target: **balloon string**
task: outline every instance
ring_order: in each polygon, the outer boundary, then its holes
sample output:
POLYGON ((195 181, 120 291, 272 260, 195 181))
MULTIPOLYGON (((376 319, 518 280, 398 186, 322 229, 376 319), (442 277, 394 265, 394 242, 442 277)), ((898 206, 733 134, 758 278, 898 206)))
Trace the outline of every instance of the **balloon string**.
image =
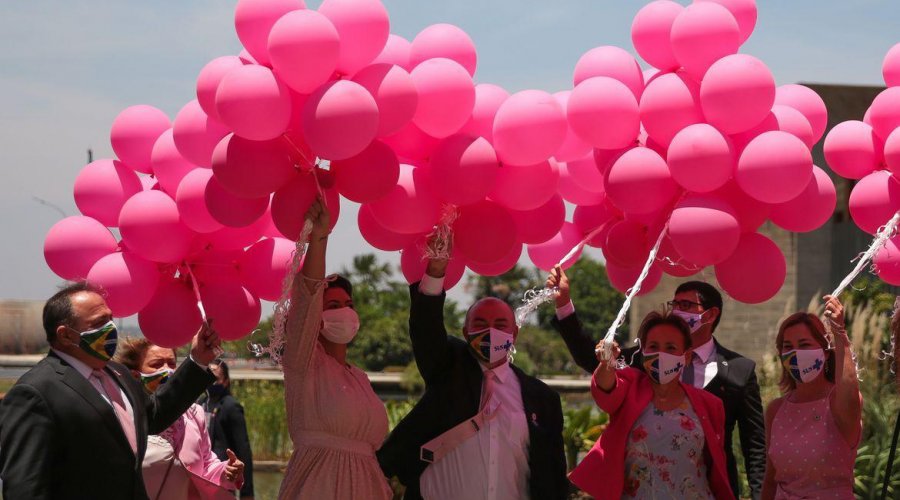
POLYGON ((302 149, 297 146, 294 142, 287 134, 283 134, 282 137, 285 141, 301 158, 305 162, 303 166, 309 168, 309 169, 314 168, 317 162, 310 160, 303 151, 302 149))
MULTIPOLYGON (((528 316, 542 305, 549 302, 553 301, 558 293, 557 287, 549 288, 545 287, 540 289, 536 288, 527 290, 523 296, 523 304, 515 310, 515 314, 516 322, 519 327, 523 326, 528 316)), ((605 225, 601 225, 590 232, 557 263, 555 267, 560 267, 567 263, 579 253, 584 247, 589 242, 601 232, 605 225)))
POLYGON ((451 204, 444 204, 441 216, 433 231, 428 235, 422 258, 424 260, 448 260, 451 258, 453 234, 452 226, 459 215, 457 207, 451 204))
POLYGON ((862 272, 875 255, 884 245, 889 239, 895 235, 900 218, 900 211, 898 211, 888 222, 877 231, 876 235, 868 249, 862 254, 853 270, 843 279, 834 291, 830 295, 836 297, 840 295, 862 272))
MULTIPOLYGON (((189 263, 185 262, 185 267, 191 282, 192 288, 202 320, 208 327, 209 321, 201 296, 197 279, 196 278, 189 263)), ((221 346, 216 346, 213 351, 216 357, 221 357, 225 351, 221 346)))

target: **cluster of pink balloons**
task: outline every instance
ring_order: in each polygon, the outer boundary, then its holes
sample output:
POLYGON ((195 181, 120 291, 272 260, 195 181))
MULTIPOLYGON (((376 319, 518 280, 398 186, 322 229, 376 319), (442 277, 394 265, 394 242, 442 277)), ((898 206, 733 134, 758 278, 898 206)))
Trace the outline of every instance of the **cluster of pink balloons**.
MULTIPOLYGON (((866 112, 862 121, 850 120, 837 124, 826 137, 823 147, 826 160, 833 171, 845 178, 857 180, 849 196, 849 208, 851 217, 858 227, 864 231, 875 235, 900 209, 900 42, 889 50, 883 61, 883 77, 887 88, 877 95, 866 112)), ((879 278, 893 285, 900 285, 900 237, 894 236, 876 253, 873 261, 879 278)))

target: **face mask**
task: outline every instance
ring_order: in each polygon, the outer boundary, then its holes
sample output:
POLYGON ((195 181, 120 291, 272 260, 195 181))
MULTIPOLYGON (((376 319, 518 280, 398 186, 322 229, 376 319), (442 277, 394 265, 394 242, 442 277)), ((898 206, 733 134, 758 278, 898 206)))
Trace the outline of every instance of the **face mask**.
POLYGON ((148 393, 154 393, 159 387, 161 385, 167 382, 169 378, 175 372, 170 368, 166 367, 153 373, 147 374, 141 373, 141 381, 148 393))
POLYGON ((679 356, 663 352, 656 352, 652 353, 642 352, 644 369, 653 382, 660 384, 666 384, 680 376, 685 364, 683 355, 679 356))
POLYGON ((321 331, 322 335, 329 341, 338 344, 348 344, 356 335, 359 328, 359 317, 354 309, 347 307, 342 307, 344 308, 324 310, 322 314, 323 327, 321 331))
POLYGON ((701 328, 705 323, 703 323, 702 318, 705 313, 694 313, 678 310, 676 309, 671 312, 675 315, 683 319, 688 325, 692 334, 701 328))
POLYGON ((514 351, 514 338, 512 334, 493 328, 490 328, 466 335, 471 353, 481 362, 487 365, 492 366, 498 365, 508 361, 510 353, 514 351))
POLYGON ((819 348, 818 349, 798 350, 792 350, 781 355, 782 363, 796 382, 803 383, 809 382, 815 379, 824 368, 825 364, 825 355, 823 349, 819 348))
POLYGON ((117 327, 113 321, 110 321, 99 328, 79 333, 80 337, 79 346, 83 351, 92 356, 103 361, 109 361, 115 353, 117 345, 117 327))

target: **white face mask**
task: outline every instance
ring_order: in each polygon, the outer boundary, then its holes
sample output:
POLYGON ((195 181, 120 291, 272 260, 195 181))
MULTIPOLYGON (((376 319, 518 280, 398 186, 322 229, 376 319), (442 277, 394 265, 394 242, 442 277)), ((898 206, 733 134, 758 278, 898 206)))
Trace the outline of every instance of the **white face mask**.
POLYGON ((666 384, 679 377, 685 366, 685 355, 678 356, 664 352, 654 352, 652 353, 642 352, 644 369, 653 382, 659 384, 666 384))
POLYGON ((515 352, 513 334, 509 333, 493 328, 489 328, 480 331, 467 334, 466 339, 469 345, 470 350, 477 359, 484 364, 492 367, 502 364, 508 361, 511 353, 515 352))
POLYGON ((690 329, 691 334, 695 333, 698 330, 705 324, 702 320, 702 318, 706 311, 702 313, 693 313, 674 309, 671 313, 683 319, 688 325, 690 329))
POLYGON ((818 349, 798 350, 792 350, 781 355, 782 363, 796 382, 805 383, 812 381, 818 377, 820 373, 824 370, 826 357, 823 349, 817 348, 818 349))
POLYGON ((353 340, 359 330, 360 322, 356 311, 348 307, 324 310, 322 316, 323 326, 321 332, 324 337, 329 341, 338 344, 346 344, 353 340))

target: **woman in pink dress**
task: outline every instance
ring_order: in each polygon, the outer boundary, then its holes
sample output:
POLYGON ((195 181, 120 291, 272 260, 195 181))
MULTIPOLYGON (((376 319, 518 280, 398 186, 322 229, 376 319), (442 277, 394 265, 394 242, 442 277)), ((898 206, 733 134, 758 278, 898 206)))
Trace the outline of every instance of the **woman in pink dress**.
POLYGON ((844 327, 843 307, 836 297, 826 296, 825 316, 831 323, 833 349, 829 349, 829 344, 823 324, 815 315, 803 312, 795 313, 782 322, 775 343, 782 361, 783 372, 780 384, 783 396, 771 402, 766 410, 767 450, 767 465, 762 495, 764 499, 853 499, 854 464, 862 430, 862 400, 849 340, 844 327))
MULTIPOLYGON (((142 466, 142 473, 147 494, 150 499, 182 500, 190 499, 217 500, 234 499, 232 490, 239 489, 243 483, 244 465, 228 450, 230 459, 226 462, 219 460, 212 450, 207 428, 204 409, 195 403, 166 430, 157 435, 148 436, 147 449, 142 466)), ((152 393, 173 373, 176 366, 176 357, 173 349, 157 346, 143 338, 126 338, 119 342, 114 359, 130 369, 135 377, 141 380, 146 390, 152 393)))
POLYGON ((321 200, 316 200, 306 215, 313 225, 303 267, 293 281, 290 306, 286 323, 282 358, 288 426, 294 448, 281 487, 279 499, 390 499, 393 494, 374 455, 388 433, 388 420, 384 405, 374 392, 365 372, 346 362, 347 343, 353 339, 359 327, 359 319, 353 308, 351 284, 342 277, 325 279, 325 258, 330 216, 321 200))

